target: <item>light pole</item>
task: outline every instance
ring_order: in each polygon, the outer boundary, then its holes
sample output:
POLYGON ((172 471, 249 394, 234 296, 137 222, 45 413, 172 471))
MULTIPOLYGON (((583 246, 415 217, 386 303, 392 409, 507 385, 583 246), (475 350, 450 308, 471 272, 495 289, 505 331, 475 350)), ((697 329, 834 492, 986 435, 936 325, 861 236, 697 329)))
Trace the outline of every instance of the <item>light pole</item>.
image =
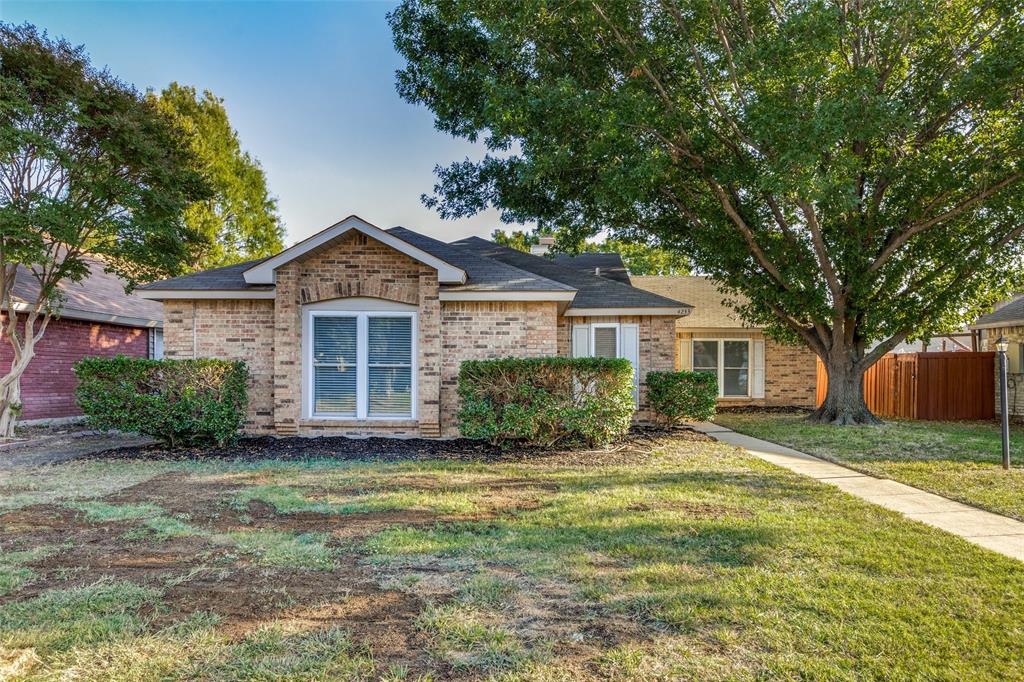
POLYGON ((1002 438, 1002 466, 1004 470, 1008 470, 1010 465, 1009 444, 1009 422, 1007 388, 1007 373, 1006 354, 1009 344, 1005 336, 1001 336, 994 342, 999 355, 1000 399, 1002 438))

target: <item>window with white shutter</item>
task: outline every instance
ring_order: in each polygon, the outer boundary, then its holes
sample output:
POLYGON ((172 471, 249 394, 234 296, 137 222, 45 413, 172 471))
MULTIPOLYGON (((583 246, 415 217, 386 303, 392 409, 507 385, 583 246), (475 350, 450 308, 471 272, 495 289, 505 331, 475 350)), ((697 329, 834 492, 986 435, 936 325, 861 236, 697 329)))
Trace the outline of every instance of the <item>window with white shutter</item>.
POLYGON ((415 382, 416 314, 411 312, 341 311, 307 310, 308 320, 305 328, 309 338, 304 340, 307 402, 306 415, 313 418, 386 419, 414 418, 415 414, 415 382))

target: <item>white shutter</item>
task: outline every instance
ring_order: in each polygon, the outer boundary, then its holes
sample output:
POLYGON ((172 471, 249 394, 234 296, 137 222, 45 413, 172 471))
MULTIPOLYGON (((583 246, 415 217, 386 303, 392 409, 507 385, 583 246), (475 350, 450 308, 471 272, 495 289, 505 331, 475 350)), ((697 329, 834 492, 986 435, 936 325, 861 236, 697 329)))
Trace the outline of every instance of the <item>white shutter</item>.
POLYGON ((752 356, 752 370, 751 397, 757 399, 764 398, 765 394, 764 339, 753 339, 752 343, 753 349, 752 356))
POLYGON ((629 360, 633 367, 633 380, 634 386, 633 391, 635 403, 638 404, 639 398, 638 388, 639 380, 639 325, 635 324, 622 324, 620 330, 620 356, 629 360))
POLYGON ((572 328, 572 357, 590 357, 590 325, 574 325, 572 328))

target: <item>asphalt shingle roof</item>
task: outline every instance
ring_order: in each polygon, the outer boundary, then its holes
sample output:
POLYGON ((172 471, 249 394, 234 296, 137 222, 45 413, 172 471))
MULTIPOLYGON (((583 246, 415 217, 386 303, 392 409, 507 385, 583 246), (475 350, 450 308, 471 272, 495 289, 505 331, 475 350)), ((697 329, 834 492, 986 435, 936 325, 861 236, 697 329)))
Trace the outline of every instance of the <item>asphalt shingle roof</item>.
MULTIPOLYGON (((401 227, 388 229, 390 234, 466 272, 467 280, 464 284, 443 285, 444 291, 556 291, 577 292, 570 308, 680 308, 693 306, 637 288, 611 277, 616 263, 625 276, 625 270, 618 254, 585 254, 568 265, 511 249, 477 237, 446 243, 401 227), (599 263, 610 268, 609 276, 598 276, 591 271, 599 263)), ((271 290, 273 285, 250 285, 245 282, 243 273, 263 260, 255 260, 156 282, 139 288, 165 290, 271 290)))
POLYGON ((997 310, 979 317, 975 325, 995 325, 1001 323, 1021 323, 1024 319, 1024 296, 1007 304, 997 310))
POLYGON ((573 291, 572 287, 560 282, 549 279, 532 272, 495 260, 480 257, 474 253, 401 227, 394 227, 387 231, 406 242, 442 260, 467 272, 467 281, 460 285, 443 285, 444 291, 573 291))
POLYGON ((500 261, 573 287, 578 293, 569 307, 574 309, 633 308, 655 307, 660 308, 670 307, 679 308, 693 306, 571 267, 564 266, 546 258, 526 253, 477 237, 471 237, 451 243, 455 246, 472 251, 482 257, 500 261))
POLYGON ((591 252, 579 254, 574 256, 566 254, 555 254, 553 259, 556 264, 586 271, 599 276, 626 284, 631 284, 629 275, 620 254, 604 252, 591 252))
MULTIPOLYGON (((90 273, 80 282, 63 281, 58 286, 64 299, 61 317, 71 319, 93 319, 97 316, 115 316, 123 318, 132 318, 142 325, 161 323, 163 319, 162 303, 125 293, 125 282, 116 275, 105 271, 105 264, 97 258, 85 257, 90 273)), ((22 302, 33 303, 38 299, 39 283, 27 268, 19 265, 14 286, 14 297, 22 302)))
POLYGON ((272 290, 274 285, 254 285, 246 283, 243 272, 267 259, 257 259, 227 266, 205 270, 177 277, 159 281, 139 287, 139 289, 202 290, 272 290))

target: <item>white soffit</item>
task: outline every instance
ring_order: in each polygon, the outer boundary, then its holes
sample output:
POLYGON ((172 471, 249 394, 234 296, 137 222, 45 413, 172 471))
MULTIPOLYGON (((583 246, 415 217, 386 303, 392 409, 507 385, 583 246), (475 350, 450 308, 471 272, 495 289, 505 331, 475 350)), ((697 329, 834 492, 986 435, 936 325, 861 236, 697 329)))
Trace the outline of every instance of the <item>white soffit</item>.
POLYGON ((406 255, 437 270, 439 283, 462 284, 466 282, 466 272, 412 245, 356 216, 352 215, 270 258, 250 268, 243 273, 246 282, 250 284, 273 284, 275 269, 309 252, 322 246, 353 229, 357 230, 370 237, 385 244, 406 255))

